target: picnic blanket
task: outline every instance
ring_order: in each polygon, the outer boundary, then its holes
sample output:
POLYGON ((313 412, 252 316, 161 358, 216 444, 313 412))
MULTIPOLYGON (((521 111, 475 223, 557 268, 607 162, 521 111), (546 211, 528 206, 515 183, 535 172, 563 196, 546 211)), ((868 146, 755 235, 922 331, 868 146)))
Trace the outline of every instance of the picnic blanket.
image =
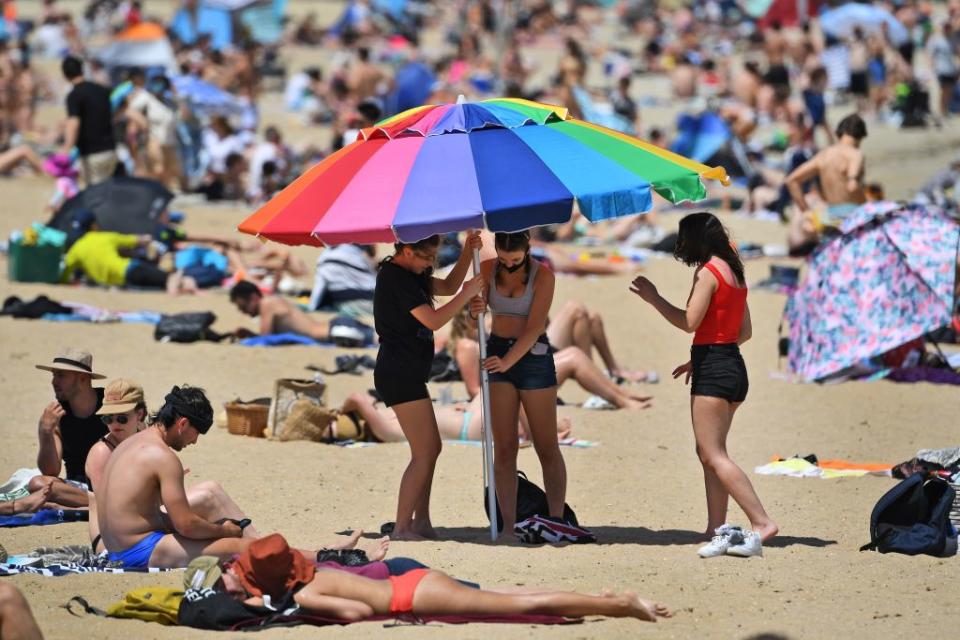
POLYGON ((0 577, 24 574, 41 575, 47 577, 57 577, 68 575, 90 573, 99 573, 120 574, 129 572, 134 573, 157 573, 171 571, 173 569, 143 568, 121 568, 105 566, 86 566, 81 563, 64 563, 41 566, 28 566, 6 563, 2 563, 0 567, 0 577))

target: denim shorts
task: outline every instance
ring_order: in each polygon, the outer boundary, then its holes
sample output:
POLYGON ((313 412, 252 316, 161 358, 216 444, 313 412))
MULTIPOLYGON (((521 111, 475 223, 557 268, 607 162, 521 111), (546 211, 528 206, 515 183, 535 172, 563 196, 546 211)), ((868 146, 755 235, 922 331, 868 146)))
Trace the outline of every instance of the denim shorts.
POLYGON ((732 403, 739 403, 745 400, 749 386, 746 367, 737 344, 718 344, 694 345, 691 349, 692 380, 691 395, 709 396, 722 398, 732 403))
MULTIPOLYGON (((531 349, 512 367, 506 372, 489 373, 489 382, 494 383, 509 383, 519 390, 532 390, 545 389, 557 386, 557 380, 552 349, 545 334, 540 336, 531 349)), ((517 340, 491 335, 487 342, 487 356, 504 357, 517 340)))

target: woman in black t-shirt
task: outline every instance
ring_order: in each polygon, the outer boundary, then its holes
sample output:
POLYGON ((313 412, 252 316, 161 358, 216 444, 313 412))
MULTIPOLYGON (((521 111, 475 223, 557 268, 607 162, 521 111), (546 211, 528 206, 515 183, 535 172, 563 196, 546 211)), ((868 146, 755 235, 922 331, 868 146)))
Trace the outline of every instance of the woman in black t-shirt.
POLYGON ((441 240, 436 235, 415 243, 395 245, 395 254, 381 263, 374 295, 374 318, 380 344, 374 375, 375 387, 387 406, 393 408, 411 448, 412 458, 401 480, 395 528, 392 537, 399 539, 435 538, 429 514, 429 501, 435 465, 441 449, 441 441, 432 403, 426 386, 434 353, 433 332, 448 322, 474 297, 484 288, 480 276, 472 279, 457 293, 466 275, 474 249, 481 246, 479 232, 470 232, 457 263, 444 280, 431 276, 441 240), (434 308, 433 295, 450 296, 454 298, 438 309, 434 308))

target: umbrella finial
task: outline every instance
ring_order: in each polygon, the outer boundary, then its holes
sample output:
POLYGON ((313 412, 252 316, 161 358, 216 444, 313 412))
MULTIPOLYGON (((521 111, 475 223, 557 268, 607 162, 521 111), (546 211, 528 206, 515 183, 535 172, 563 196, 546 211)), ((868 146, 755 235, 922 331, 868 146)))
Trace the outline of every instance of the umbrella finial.
POLYGON ((466 96, 465 98, 464 94, 459 94, 457 99, 456 102, 457 105, 461 105, 466 103, 467 101, 466 96))

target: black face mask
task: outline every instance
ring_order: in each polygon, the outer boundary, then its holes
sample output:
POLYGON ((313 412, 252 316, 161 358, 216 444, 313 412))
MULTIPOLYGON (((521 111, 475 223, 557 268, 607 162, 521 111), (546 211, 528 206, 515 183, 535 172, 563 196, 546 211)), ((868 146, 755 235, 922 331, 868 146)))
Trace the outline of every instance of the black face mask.
POLYGON ((503 261, 499 261, 499 266, 510 274, 514 273, 520 269, 526 267, 529 262, 529 252, 525 256, 524 260, 512 266, 507 266, 503 261))

